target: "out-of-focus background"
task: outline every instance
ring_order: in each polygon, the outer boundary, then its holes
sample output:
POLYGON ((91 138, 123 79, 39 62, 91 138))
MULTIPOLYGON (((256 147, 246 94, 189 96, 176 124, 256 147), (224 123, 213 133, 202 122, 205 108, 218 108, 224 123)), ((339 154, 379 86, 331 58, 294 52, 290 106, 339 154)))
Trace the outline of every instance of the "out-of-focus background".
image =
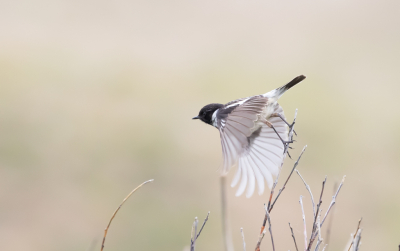
MULTIPOLYGON (((218 169, 222 163, 218 130, 192 119, 203 105, 214 102, 224 103, 234 99, 267 92, 286 83, 299 74, 307 74, 307 79, 284 95, 280 101, 290 121, 298 107, 297 140, 291 153, 296 159, 305 143, 309 146, 298 168, 317 197, 324 177, 328 175, 323 207, 325 213, 336 183, 346 174, 346 181, 338 197, 333 216, 329 250, 343 250, 360 217, 364 218, 361 250, 395 250, 400 242, 399 128, 400 8, 400 1, 243 1, 148 1, 1 1, 0 7, 0 250, 99 250, 105 226, 114 210, 131 190, 143 181, 154 178, 155 182, 141 189, 124 205, 111 226, 106 244, 107 250, 183 250, 189 243, 191 226, 195 216, 202 220, 210 210, 210 219, 197 244, 197 250, 222 250, 218 169)), ((294 250, 288 225, 291 221, 300 248, 303 244, 301 212, 298 199, 303 194, 309 227, 312 213, 308 192, 295 173, 271 215, 276 245, 279 250, 294 250)), ((233 238, 237 251, 241 248, 240 226, 244 228, 248 248, 252 250, 257 240, 268 195, 236 198, 233 189, 229 188, 228 198, 233 238)), ((295 161, 288 159, 284 167, 282 182, 295 161)), ((266 237, 261 249, 270 250, 270 239, 266 237)))

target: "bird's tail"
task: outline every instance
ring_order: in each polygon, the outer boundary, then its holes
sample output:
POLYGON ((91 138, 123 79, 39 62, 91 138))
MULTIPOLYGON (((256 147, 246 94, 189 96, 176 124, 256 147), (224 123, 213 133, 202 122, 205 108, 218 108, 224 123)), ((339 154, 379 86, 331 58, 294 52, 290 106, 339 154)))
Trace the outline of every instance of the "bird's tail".
POLYGON ((272 91, 265 94, 264 96, 271 98, 275 98, 277 99, 282 96, 284 92, 285 92, 289 89, 297 84, 306 78, 307 77, 303 75, 299 75, 301 76, 298 76, 285 85, 278 88, 272 91))

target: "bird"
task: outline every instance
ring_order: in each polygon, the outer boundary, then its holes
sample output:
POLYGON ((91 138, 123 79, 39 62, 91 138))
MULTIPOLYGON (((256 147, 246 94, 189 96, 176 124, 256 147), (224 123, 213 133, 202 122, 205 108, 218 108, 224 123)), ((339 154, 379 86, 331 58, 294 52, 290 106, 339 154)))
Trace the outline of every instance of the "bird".
POLYGON ((284 150, 287 143, 293 142, 288 140, 288 128, 291 126, 286 120, 283 109, 277 102, 280 97, 288 90, 305 79, 305 75, 300 75, 295 78, 285 85, 264 94, 241 98, 224 104, 216 103, 212 103, 205 106, 200 110, 199 114, 191 119, 198 119, 205 123, 217 128, 219 130, 222 148, 223 162, 223 166, 221 170, 221 175, 226 175, 232 167, 237 166, 236 172, 230 186, 234 187, 240 182, 239 186, 236 192, 236 196, 241 196, 246 189, 246 198, 252 197, 257 182, 259 196, 263 194, 265 189, 265 180, 270 190, 273 184, 273 178, 278 175, 285 152, 284 150))

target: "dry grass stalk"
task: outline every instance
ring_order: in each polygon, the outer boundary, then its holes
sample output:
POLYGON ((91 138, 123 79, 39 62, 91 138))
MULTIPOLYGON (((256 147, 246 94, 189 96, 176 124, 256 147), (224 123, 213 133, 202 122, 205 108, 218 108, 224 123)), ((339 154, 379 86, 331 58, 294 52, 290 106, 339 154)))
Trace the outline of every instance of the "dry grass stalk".
POLYGON ((119 210, 128 198, 139 189, 146 184, 154 181, 154 179, 152 179, 147 181, 146 181, 141 184, 130 192, 125 198, 123 201, 115 211, 112 216, 105 230, 105 231, 102 243, 101 250, 102 251, 103 251, 104 247, 105 240, 108 232, 108 230, 110 226, 112 221, 116 215, 119 210))

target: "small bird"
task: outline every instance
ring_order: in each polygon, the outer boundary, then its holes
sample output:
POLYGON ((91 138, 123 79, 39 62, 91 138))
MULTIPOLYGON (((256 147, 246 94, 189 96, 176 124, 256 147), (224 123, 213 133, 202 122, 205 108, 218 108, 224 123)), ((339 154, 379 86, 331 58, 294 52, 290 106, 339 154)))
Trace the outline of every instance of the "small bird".
POLYGON ((269 92, 264 94, 238 99, 225 104, 214 103, 204 106, 199 113, 194 119, 199 119, 204 122, 215 127, 219 130, 220 134, 223 156, 223 162, 222 175, 226 175, 231 168, 237 164, 237 170, 231 184, 232 187, 236 186, 240 179, 240 184, 235 196, 240 196, 244 192, 247 186, 246 197, 251 197, 254 192, 256 181, 259 195, 262 195, 264 191, 264 178, 266 181, 270 190, 273 184, 273 177, 277 176, 284 154, 285 143, 292 143, 288 141, 288 128, 289 124, 286 120, 281 106, 277 102, 283 93, 306 78, 304 75, 300 75, 285 85, 269 92))

